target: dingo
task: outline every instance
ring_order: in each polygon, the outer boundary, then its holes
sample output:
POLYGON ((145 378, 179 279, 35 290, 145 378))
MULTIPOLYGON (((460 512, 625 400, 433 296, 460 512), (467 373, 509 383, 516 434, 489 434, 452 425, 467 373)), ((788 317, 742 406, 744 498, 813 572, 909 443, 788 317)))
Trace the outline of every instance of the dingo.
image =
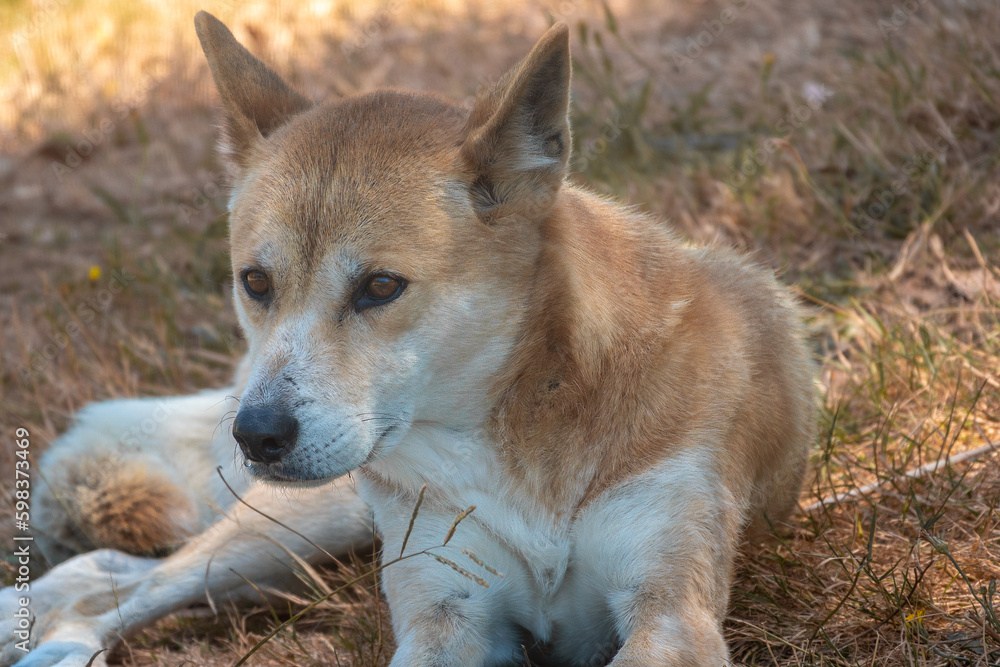
MULTIPOLYGON (((487 587, 429 557, 410 559, 387 567, 382 578, 398 646, 393 667, 515 664, 528 649, 554 665, 721 666, 729 660, 722 632, 735 556, 745 532, 785 519, 797 499, 814 427, 813 371, 794 301, 770 274, 727 250, 690 247, 655 220, 568 183, 570 68, 568 29, 561 24, 548 31, 524 60, 467 108, 432 95, 387 90, 317 105, 296 92, 238 43, 222 23, 202 11, 195 23, 224 107, 223 151, 239 171, 229 204, 235 306, 249 342, 248 360, 234 389, 241 397, 232 432, 253 477, 301 487, 339 480, 283 499, 245 481, 246 498, 323 546, 340 551, 370 542, 365 509, 342 477, 350 472, 371 511, 386 556, 439 546, 459 512, 475 504, 440 554, 484 579, 487 587), (410 533, 411 513, 424 484, 424 501, 410 533)), ((161 562, 104 550, 69 561, 37 584, 30 665, 81 660, 135 628, 205 595, 240 594, 243 578, 281 580, 279 541, 304 559, 318 557, 314 547, 243 508, 206 531, 215 507, 229 504, 213 469, 220 462, 234 480, 230 433, 212 434, 226 410, 225 391, 166 401, 125 401, 91 408, 42 461, 52 492, 43 498, 48 551, 57 559, 97 545, 153 554, 185 546, 161 562), (117 437, 130 424, 157 417, 163 422, 128 443, 117 437), (117 585, 113 597, 106 590, 110 571, 117 585)))

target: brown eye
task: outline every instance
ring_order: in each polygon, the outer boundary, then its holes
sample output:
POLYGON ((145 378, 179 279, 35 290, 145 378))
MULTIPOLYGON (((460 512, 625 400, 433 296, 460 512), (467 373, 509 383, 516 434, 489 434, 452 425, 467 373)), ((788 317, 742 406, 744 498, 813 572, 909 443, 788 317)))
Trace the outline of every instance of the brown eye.
POLYGON ((373 274, 361 282, 354 296, 354 308, 358 312, 391 302, 401 294, 408 284, 404 279, 385 274, 373 274))
POLYGON ((367 284, 365 293, 368 298, 374 301, 383 301, 393 297, 402 284, 399 279, 383 275, 371 277, 367 284))
POLYGON ((253 297, 259 299, 266 297, 270 289, 270 282, 268 276, 263 271, 257 270, 251 270, 244 274, 244 284, 249 294, 253 297))

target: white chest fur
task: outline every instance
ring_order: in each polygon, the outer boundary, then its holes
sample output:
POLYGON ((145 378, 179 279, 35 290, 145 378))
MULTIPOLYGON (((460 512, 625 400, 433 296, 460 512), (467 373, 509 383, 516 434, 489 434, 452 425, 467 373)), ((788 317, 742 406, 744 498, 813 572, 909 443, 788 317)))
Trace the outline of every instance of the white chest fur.
MULTIPOLYGON (((404 506, 407 498, 411 507, 403 514, 385 514, 385 521, 407 527, 420 487, 427 483, 424 509, 420 512, 436 513, 451 520, 470 505, 477 507, 467 522, 476 524, 497 543, 497 548, 503 548, 517 555, 531 572, 542 597, 551 595, 558 587, 566 571, 570 549, 570 517, 559 519, 520 494, 512 486, 484 432, 462 432, 416 423, 405 438, 389 456, 368 466, 368 470, 391 483, 399 491, 392 499, 392 506, 404 506)), ((384 493, 363 482, 358 489, 364 499, 378 512, 384 493)), ((435 537, 443 541, 447 528, 439 535, 426 535, 432 543, 435 537)))
MULTIPOLYGON (((486 578, 491 588, 483 589, 431 558, 418 558, 389 566, 384 573, 384 585, 399 631, 405 633, 410 619, 421 618, 421 609, 434 609, 457 596, 477 603, 476 611, 490 621, 485 632, 502 657, 518 640, 509 628, 524 627, 558 655, 571 660, 584 660, 614 649, 629 632, 636 605, 647 596, 642 584, 654 569, 667 579, 686 580, 693 569, 712 568, 738 527, 732 521, 741 514, 720 482, 708 451, 690 452, 670 459, 598 497, 572 519, 557 522, 551 512, 530 504, 513 490, 508 477, 481 436, 418 426, 388 458, 369 467, 360 484, 361 495, 372 507, 385 547, 385 561, 398 556, 420 487, 426 482, 429 488, 405 550, 408 554, 440 545, 459 511, 476 504, 475 513, 463 521, 449 545, 433 551, 486 578), (504 574, 503 579, 488 575, 463 553, 465 549, 504 574)), ((723 589, 729 582, 721 581, 708 584, 723 589)))

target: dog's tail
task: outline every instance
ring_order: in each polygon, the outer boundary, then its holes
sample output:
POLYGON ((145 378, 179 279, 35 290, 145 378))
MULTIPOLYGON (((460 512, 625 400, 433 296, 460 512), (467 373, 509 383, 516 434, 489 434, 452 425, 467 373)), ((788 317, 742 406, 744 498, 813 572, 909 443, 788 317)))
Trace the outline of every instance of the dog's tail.
POLYGON ((183 544, 189 536, 199 532, 218 516, 218 495, 213 488, 215 464, 212 444, 224 427, 219 425, 228 407, 225 390, 178 398, 117 400, 89 406, 78 415, 77 423, 50 446, 37 463, 34 485, 32 522, 36 532, 36 541, 51 566, 79 553, 100 548, 110 548, 138 555, 164 556, 183 544))
POLYGON ((161 462, 144 458, 98 459, 79 461, 60 472, 65 484, 51 488, 43 503, 56 511, 45 515, 57 517, 57 521, 41 522, 48 536, 56 538, 64 547, 74 551, 110 548, 138 555, 162 556, 181 545, 185 539, 199 530, 198 513, 192 498, 161 462))

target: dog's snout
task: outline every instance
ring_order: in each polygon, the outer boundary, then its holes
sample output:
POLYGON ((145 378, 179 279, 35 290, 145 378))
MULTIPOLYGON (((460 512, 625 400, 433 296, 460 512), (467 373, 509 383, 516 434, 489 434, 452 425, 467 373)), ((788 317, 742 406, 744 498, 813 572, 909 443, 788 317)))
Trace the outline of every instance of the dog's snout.
POLYGON ((240 408, 233 425, 233 435, 247 459, 259 463, 272 463, 277 461, 294 446, 298 431, 298 421, 285 411, 270 407, 240 408))

